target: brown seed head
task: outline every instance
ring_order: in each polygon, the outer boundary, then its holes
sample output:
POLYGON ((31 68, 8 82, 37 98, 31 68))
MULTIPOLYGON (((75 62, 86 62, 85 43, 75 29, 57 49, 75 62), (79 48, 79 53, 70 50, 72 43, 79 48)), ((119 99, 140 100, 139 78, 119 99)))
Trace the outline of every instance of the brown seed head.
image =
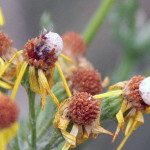
POLYGON ((92 97, 93 96, 85 92, 80 92, 82 93, 78 93, 74 95, 71 99, 71 104, 70 102, 68 116, 71 120, 73 122, 78 124, 79 125, 85 125, 89 124, 95 120, 98 116, 100 112, 99 103, 97 100, 92 97))
POLYGON ((85 54, 86 50, 86 45, 83 39, 79 33, 72 31, 65 33, 62 37, 64 43, 64 47, 63 51, 66 55, 70 57, 74 57, 83 56, 85 54))
POLYGON ((81 69, 79 70, 75 73, 73 74, 72 81, 72 90, 74 93, 77 92, 86 92, 92 95, 98 94, 101 93, 102 89, 101 77, 99 73, 98 72, 91 69, 81 69))
POLYGON ((43 70, 46 71, 54 67, 55 63, 56 62, 58 58, 58 54, 60 53, 60 50, 62 50, 62 45, 63 47, 61 40, 58 36, 58 34, 48 31, 42 35, 37 37, 33 39, 28 41, 25 45, 24 48, 25 46, 24 54, 25 60, 29 62, 29 64, 35 67, 43 70))
POLYGON ((138 75, 133 77, 132 77, 128 83, 127 84, 124 90, 125 91, 125 95, 124 98, 130 103, 131 103, 134 108, 141 109, 145 109, 146 105, 147 106, 143 101, 142 97, 140 96, 139 87, 139 86, 141 82, 145 77, 140 75, 138 75))
POLYGON ((0 32, 0 57, 3 53, 4 55, 11 46, 12 48, 13 42, 9 37, 8 35, 1 31, 0 32))
POLYGON ((18 118, 19 113, 19 109, 17 105, 7 96, 3 94, 0 94, 0 129, 7 128, 5 127, 10 127, 18 118))

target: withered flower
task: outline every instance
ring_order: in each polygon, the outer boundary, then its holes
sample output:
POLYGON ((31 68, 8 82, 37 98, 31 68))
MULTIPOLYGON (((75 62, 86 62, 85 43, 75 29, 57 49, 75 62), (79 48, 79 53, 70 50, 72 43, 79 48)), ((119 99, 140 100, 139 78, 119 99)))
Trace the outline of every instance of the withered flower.
POLYGON ((15 137, 19 126, 18 122, 16 122, 18 118, 19 112, 18 106, 7 96, 1 93, 0 94, 0 146, 1 150, 6 150, 7 145, 10 140, 14 137, 15 137))
POLYGON ((80 57, 85 55, 86 50, 86 46, 85 42, 79 33, 72 31, 65 33, 62 37, 64 45, 63 53, 67 55, 67 56, 72 58, 73 57, 75 58, 80 57))
POLYGON ((108 85, 109 81, 108 77, 105 77, 104 81, 102 83, 101 78, 101 77, 100 73, 99 73, 93 69, 80 69, 76 71, 73 71, 75 72, 71 74, 73 75, 67 76, 68 85, 70 86, 71 90, 73 93, 80 92, 86 92, 92 95, 98 94, 102 92, 102 88, 104 88, 108 85))
POLYGON ((121 128, 124 132, 125 124, 129 118, 129 120, 127 126, 125 130, 125 137, 121 144, 120 145, 117 150, 121 150, 121 149, 129 137, 138 126, 144 123, 144 121, 143 112, 150 113, 150 77, 145 78, 144 76, 139 75, 132 77, 129 81, 121 82, 120 82, 109 88, 111 90, 117 90, 119 89, 123 91, 123 95, 122 96, 123 100, 121 108, 117 114, 116 117, 118 122, 118 126, 116 130, 115 137, 114 135, 113 141, 114 141, 120 130, 121 128), (125 117, 124 114, 124 113, 126 113, 125 117))
POLYGON ((64 77, 63 73, 57 61, 58 57, 60 56, 71 62, 73 61, 64 55, 62 54, 61 54, 63 47, 63 42, 60 36, 56 33, 54 33, 50 31, 44 30, 44 32, 42 35, 30 40, 26 43, 24 47, 25 49, 18 52, 17 52, 3 68, 0 72, 0 77, 2 76, 5 71, 11 63, 19 54, 24 53, 24 58, 22 62, 17 69, 18 73, 17 76, 13 90, 11 97, 13 100, 15 97, 16 93, 21 81, 24 74, 28 66, 29 66, 29 81, 31 90, 34 92, 42 95, 42 110, 44 107, 46 94, 47 92, 50 94, 57 106, 59 106, 59 102, 55 95, 51 92, 51 90, 53 75, 55 69, 55 65, 57 67, 61 77, 64 83, 68 96, 70 96, 71 95, 66 81, 64 77), (36 77, 36 70, 38 75, 36 77), (48 75, 50 77, 47 79, 48 75))
POLYGON ((113 134, 100 126, 100 111, 101 101, 96 99, 92 95, 85 92, 79 92, 81 93, 77 93, 70 98, 67 99, 62 102, 59 107, 55 117, 54 122, 53 122, 56 128, 60 129, 66 141, 66 142, 62 150, 67 150, 71 147, 75 147, 80 144, 84 142, 87 139, 92 137, 95 138, 101 133, 105 133, 113 136, 113 134), (73 124, 70 134, 67 130, 68 126, 70 125, 73 124))

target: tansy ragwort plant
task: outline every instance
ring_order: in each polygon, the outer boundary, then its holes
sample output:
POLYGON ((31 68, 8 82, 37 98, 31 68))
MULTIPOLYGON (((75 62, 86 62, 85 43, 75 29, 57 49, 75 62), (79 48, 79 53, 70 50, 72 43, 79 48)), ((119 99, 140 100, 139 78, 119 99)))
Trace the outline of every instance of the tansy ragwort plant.
MULTIPOLYGON (((104 81, 101 80, 101 75, 85 57, 87 45, 89 45, 96 32, 103 21, 108 11, 114 0, 105 0, 99 7, 90 23, 83 34, 83 38, 79 33, 72 31, 66 33, 61 37, 56 33, 45 29, 40 35, 28 41, 25 45, 23 50, 18 51, 12 47, 13 43, 8 36, 8 35, 0 31, 0 85, 1 89, 0 96, 0 146, 1 150, 6 150, 9 140, 16 136, 16 137, 10 145, 11 149, 18 150, 26 149, 39 150, 46 150, 55 148, 65 140, 65 143, 61 146, 63 150, 68 150, 69 148, 73 148, 90 138, 96 138, 101 133, 105 133, 113 136, 113 142, 118 136, 120 129, 125 130, 125 138, 117 149, 119 150, 122 148, 126 141, 132 133, 140 124, 144 123, 143 112, 150 113, 150 83, 150 78, 142 76, 135 76, 128 81, 123 81, 109 87, 107 93, 102 93, 103 89, 109 84, 109 78, 105 77, 104 81), (19 113, 18 107, 14 102, 15 97, 18 89, 21 84, 23 85, 27 92, 29 100, 29 122, 25 119, 18 130, 19 124, 17 121, 19 113), (114 134, 101 127, 100 123, 108 118, 116 121, 117 119, 118 125, 116 131, 114 134), (41 95, 41 106, 35 103, 35 94, 41 95), (7 93, 12 88, 12 93, 10 98, 3 92, 7 93), (129 120, 126 129, 124 124, 129 120)), ((0 25, 4 24, 2 13, 0 9, 0 25)))

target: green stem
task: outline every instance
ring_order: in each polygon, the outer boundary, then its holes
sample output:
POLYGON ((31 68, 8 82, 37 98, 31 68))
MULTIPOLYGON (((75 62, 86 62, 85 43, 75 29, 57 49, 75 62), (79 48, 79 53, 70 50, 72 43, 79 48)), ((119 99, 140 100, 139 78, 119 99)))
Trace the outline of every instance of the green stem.
POLYGON ((31 127, 31 148, 32 150, 36 150, 36 122, 35 107, 35 93, 33 92, 29 89, 27 89, 27 92, 29 100, 29 120, 31 127))
POLYGON ((89 45, 94 37, 99 28, 102 24, 110 8, 115 0, 103 0, 102 4, 101 2, 97 10, 87 26, 84 31, 82 35, 83 35, 83 37, 87 45, 89 45))

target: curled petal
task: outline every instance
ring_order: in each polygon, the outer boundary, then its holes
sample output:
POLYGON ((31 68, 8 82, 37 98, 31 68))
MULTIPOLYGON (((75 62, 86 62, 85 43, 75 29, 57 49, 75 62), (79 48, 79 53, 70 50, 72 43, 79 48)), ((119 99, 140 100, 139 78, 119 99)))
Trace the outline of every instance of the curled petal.
POLYGON ((41 94, 40 91, 37 79, 35 72, 35 67, 34 66, 30 66, 29 69, 29 77, 30 89, 34 92, 38 94, 41 94))
POLYGON ((150 107, 147 107, 145 111, 145 112, 149 114, 150 112, 150 107))
POLYGON ((0 9, 0 26, 4 26, 4 19, 3 14, 1 8, 0 9))
POLYGON ((58 100, 56 96, 54 95, 50 89, 48 82, 45 76, 45 75, 41 69, 38 69, 38 75, 41 82, 43 86, 47 91, 50 95, 57 106, 59 107, 59 105, 60 105, 58 100))
POLYGON ((0 73, 0 77, 1 77, 10 65, 15 58, 22 53, 23 53, 23 50, 21 50, 17 52, 8 62, 1 70, 0 73))
POLYGON ((110 86, 108 90, 111 91, 109 90, 120 89, 124 89, 127 83, 127 81, 122 81, 124 82, 119 82, 116 84, 112 86, 110 86))
POLYGON ((61 53, 60 56, 66 60, 73 64, 73 60, 68 57, 65 55, 61 53))

